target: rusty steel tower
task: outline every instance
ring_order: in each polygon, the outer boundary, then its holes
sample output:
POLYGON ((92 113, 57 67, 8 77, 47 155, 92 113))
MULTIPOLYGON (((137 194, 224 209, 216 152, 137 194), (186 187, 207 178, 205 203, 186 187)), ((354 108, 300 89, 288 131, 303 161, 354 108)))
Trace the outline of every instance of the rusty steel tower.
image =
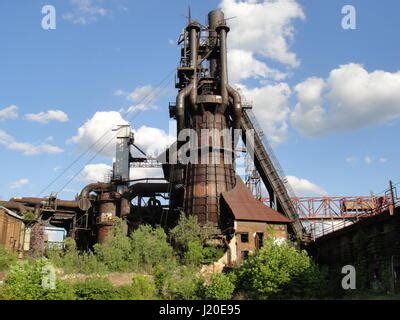
POLYGON ((227 35, 229 31, 223 12, 219 10, 213 10, 208 15, 208 26, 203 26, 189 17, 188 24, 181 34, 178 43, 181 47, 181 55, 180 64, 177 70, 177 81, 176 86, 179 90, 175 105, 170 106, 170 116, 177 120, 178 150, 183 144, 180 134, 186 129, 192 129, 198 136, 195 147, 191 147, 191 152, 199 152, 199 162, 179 163, 171 167, 170 177, 171 187, 171 208, 179 208, 188 214, 196 214, 200 224, 211 223, 217 225, 219 221, 219 200, 222 192, 231 190, 236 185, 236 179, 234 165, 234 148, 233 141, 211 135, 205 138, 204 132, 228 132, 232 135, 234 129, 240 129, 242 115, 241 96, 228 83, 227 52, 227 35), (205 158, 200 156, 201 150, 212 149, 209 157, 205 158))

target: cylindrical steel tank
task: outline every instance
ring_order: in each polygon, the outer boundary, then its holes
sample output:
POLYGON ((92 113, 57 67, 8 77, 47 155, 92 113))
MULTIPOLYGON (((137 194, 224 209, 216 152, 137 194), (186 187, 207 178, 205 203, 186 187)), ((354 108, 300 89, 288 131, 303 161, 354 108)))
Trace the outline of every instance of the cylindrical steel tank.
POLYGON ((106 239, 109 232, 113 226, 115 221, 116 213, 116 208, 115 193, 102 193, 99 198, 100 205, 99 206, 99 212, 96 223, 97 225, 97 243, 104 243, 106 239))

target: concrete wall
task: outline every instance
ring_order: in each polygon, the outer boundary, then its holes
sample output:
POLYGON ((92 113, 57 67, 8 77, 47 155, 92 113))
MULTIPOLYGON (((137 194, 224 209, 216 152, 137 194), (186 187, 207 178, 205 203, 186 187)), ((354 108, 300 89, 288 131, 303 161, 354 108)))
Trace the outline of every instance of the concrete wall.
POLYGON ((340 272, 344 265, 353 265, 356 269, 357 289, 371 289, 384 292, 400 292, 400 208, 397 207, 393 216, 388 212, 363 220, 352 225, 317 239, 315 243, 308 248, 308 250, 320 264, 329 266, 333 276, 337 275, 342 276, 340 272))

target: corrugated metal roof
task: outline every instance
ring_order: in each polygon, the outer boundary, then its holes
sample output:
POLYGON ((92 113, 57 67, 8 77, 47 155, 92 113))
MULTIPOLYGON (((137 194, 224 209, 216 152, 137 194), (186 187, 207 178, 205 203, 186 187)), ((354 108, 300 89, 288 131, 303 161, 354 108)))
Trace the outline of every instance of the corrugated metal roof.
POLYGON ((256 200, 250 192, 239 176, 237 176, 235 188, 229 191, 222 193, 222 197, 234 216, 236 220, 259 221, 267 222, 284 223, 288 223, 292 222, 292 220, 273 209, 267 206, 260 201, 256 200))

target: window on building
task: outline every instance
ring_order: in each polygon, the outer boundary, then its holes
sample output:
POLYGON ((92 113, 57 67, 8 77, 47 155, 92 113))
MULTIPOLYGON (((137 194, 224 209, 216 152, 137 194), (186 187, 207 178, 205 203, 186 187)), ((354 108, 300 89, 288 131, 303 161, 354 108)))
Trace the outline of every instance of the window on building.
POLYGON ((248 243, 249 241, 249 234, 247 233, 242 233, 240 234, 241 240, 241 242, 244 243, 248 243))
POLYGON ((245 250, 246 251, 241 251, 241 259, 243 260, 247 258, 249 254, 249 251, 245 250))
POLYGON ((261 232, 257 232, 255 236, 255 240, 256 248, 259 249, 263 246, 264 235, 265 234, 261 232))

